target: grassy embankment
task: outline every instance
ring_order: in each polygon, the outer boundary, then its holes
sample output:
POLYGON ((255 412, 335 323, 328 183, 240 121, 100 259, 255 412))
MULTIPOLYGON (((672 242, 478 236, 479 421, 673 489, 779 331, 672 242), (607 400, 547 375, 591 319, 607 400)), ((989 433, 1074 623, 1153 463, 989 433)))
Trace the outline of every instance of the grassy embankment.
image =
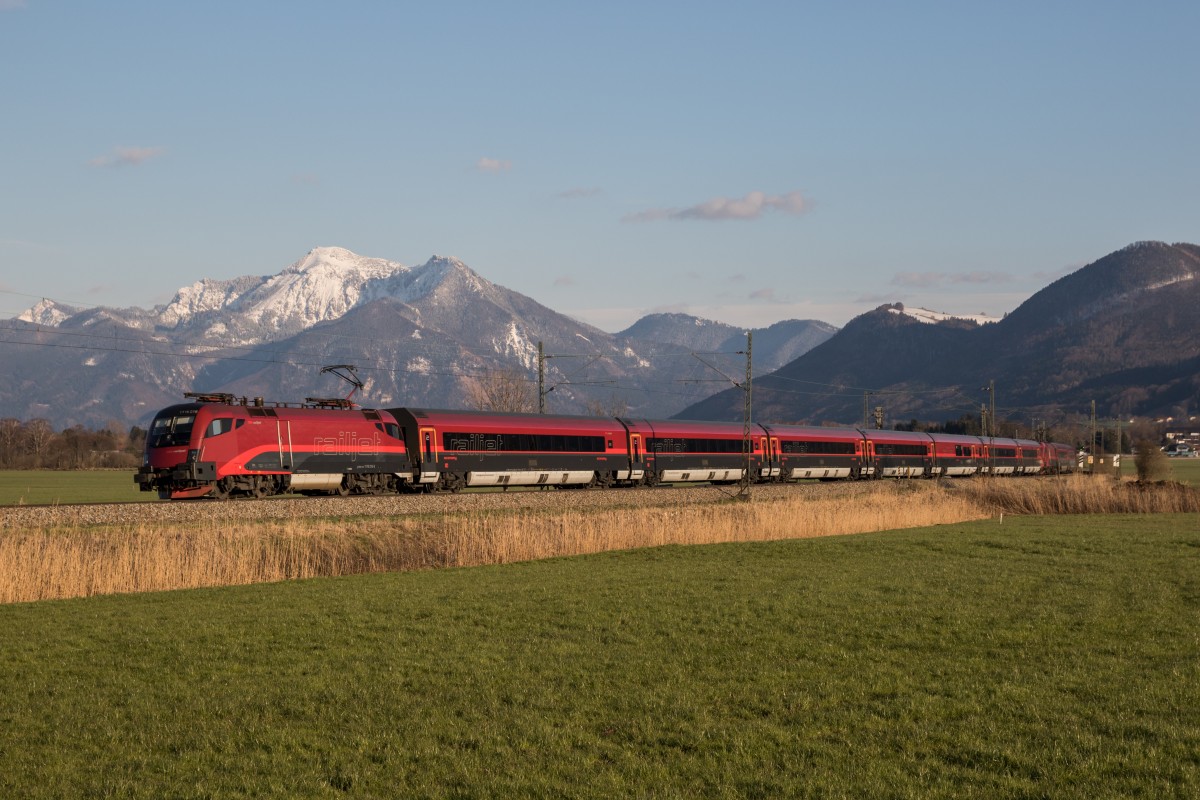
POLYGON ((750 503, 727 502, 688 506, 569 511, 462 512, 440 516, 417 515, 337 519, 296 518, 283 521, 205 521, 11 529, 0 532, 0 603, 92 595, 267 582, 287 579, 506 563, 661 545, 792 539, 945 524, 1004 514, 1152 513, 1200 511, 1200 491, 1172 484, 1149 488, 1098 477, 1074 476, 1063 479, 1022 479, 886 482, 862 486, 850 493, 833 491, 750 503))
MULTIPOLYGON (((632 548, 734 541, 755 541, 855 533, 978 519, 987 515, 968 497, 919 482, 900 484, 887 482, 856 493, 835 492, 748 504, 729 501, 683 506, 590 509, 560 512, 537 510, 350 518, 216 521, 210 516, 193 523, 144 523, 7 530, 0 532, 0 602, 265 582, 298 578, 508 563, 632 548)), ((648 502, 656 495, 638 495, 648 502)), ((656 496, 666 502, 670 492, 656 496)))
POLYGON ((0 797, 486 796, 1193 797, 1200 793, 1200 515, 1017 517, 851 537, 639 550, 512 565, 0 606, 0 797))

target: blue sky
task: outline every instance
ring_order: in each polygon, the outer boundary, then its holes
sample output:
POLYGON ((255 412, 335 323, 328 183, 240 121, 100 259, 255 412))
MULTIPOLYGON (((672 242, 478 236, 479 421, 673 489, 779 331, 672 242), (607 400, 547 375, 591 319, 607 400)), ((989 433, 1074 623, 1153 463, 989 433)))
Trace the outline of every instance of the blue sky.
POLYGON ((651 311, 681 311, 748 327, 790 318, 817 318, 839 325, 880 303, 898 301, 942 311, 1001 315, 1060 275, 1139 239, 1200 242, 1200 3, 1061 2, 739 3, 76 2, 0 0, 0 318, 15 315, 42 296, 83 304, 150 307, 196 279, 275 274, 316 246, 336 246, 417 266, 434 254, 458 257, 486 278, 606 330, 617 331, 651 311))

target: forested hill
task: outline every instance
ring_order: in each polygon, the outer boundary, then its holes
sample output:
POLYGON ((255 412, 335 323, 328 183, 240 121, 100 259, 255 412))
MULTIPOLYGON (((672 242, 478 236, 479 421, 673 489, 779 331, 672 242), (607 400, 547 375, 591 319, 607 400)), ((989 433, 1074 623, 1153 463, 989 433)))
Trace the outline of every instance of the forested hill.
MULTIPOLYGON (((850 423, 862 420, 864 404, 884 406, 888 420, 947 419, 978 409, 986 397, 983 387, 994 381, 998 410, 1011 417, 1053 419, 1085 410, 1094 399, 1102 416, 1179 415, 1200 407, 1200 246, 1144 241, 1114 252, 1048 285, 1000 321, 987 324, 951 319, 931 323, 920 321, 896 306, 883 306, 857 317, 824 343, 753 384, 754 416, 760 419, 850 423)), ((741 419, 744 395, 732 389, 687 408, 679 418, 741 419)))

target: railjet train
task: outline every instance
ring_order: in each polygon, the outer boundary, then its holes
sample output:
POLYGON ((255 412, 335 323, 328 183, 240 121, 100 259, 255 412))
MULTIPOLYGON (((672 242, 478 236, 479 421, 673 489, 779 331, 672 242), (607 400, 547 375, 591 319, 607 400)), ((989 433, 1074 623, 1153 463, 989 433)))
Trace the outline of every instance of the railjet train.
MULTIPOLYGON (((607 487, 699 482, 729 484, 743 480, 746 461, 741 423, 498 413, 416 408, 366 409, 344 400, 309 399, 306 403, 265 403, 228 394, 186 394, 192 402, 166 407, 154 417, 147 438, 144 461, 134 478, 143 491, 156 491, 163 499, 261 497, 283 493, 373 494, 418 491, 456 491, 469 487, 607 487)), ((1069 445, 1005 438, 757 423, 750 430, 749 476, 754 483, 952 476, 1053 474, 1074 470, 1076 453, 1069 445)))

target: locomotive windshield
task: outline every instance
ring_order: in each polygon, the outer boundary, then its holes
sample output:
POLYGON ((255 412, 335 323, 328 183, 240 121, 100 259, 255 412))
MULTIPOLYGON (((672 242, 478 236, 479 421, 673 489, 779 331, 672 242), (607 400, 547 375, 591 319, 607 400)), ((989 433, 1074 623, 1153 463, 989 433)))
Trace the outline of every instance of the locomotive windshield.
POLYGON ((188 444, 197 413, 197 409, 182 409, 158 416, 154 420, 148 434, 148 446, 152 448, 176 446, 184 446, 188 444))

